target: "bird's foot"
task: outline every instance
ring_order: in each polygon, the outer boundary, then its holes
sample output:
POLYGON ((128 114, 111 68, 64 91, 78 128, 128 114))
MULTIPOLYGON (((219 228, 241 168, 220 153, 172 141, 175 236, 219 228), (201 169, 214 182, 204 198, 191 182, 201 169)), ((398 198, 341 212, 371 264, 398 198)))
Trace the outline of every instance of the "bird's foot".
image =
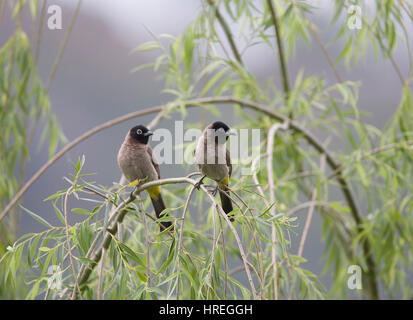
POLYGON ((131 192, 129 198, 131 199, 135 199, 136 197, 135 193, 136 189, 135 187, 131 192))
POLYGON ((215 197, 218 192, 219 186, 218 184, 211 192, 212 196, 214 196, 215 197))
POLYGON ((203 179, 205 178, 205 174, 194 186, 197 190, 199 190, 201 185, 203 184, 203 179))

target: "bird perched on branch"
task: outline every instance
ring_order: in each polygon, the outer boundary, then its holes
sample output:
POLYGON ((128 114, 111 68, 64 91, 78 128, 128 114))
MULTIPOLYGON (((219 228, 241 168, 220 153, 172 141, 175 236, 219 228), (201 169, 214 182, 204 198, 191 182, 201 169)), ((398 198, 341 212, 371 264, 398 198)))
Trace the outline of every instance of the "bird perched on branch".
MULTIPOLYGON (((160 172, 159 167, 154 156, 151 148, 148 144, 149 138, 154 133, 142 125, 132 127, 127 134, 118 154, 117 160, 120 168, 125 178, 131 182, 138 179, 148 182, 160 179, 160 172)), ((161 193, 160 185, 146 189, 153 205, 156 217, 159 218, 162 211, 166 209, 161 193)), ((162 221, 160 227, 161 231, 171 226, 171 222, 167 221, 162 221)))
MULTIPOLYGON (((227 215, 233 210, 232 202, 230 198, 227 194, 229 192, 228 188, 229 181, 232 171, 232 167, 230 153, 226 146, 226 142, 230 135, 235 135, 226 124, 220 121, 216 121, 206 127, 198 141, 195 151, 195 160, 203 176, 196 185, 197 189, 201 185, 204 178, 207 177, 217 182, 217 185, 213 192, 214 197, 220 188, 224 192, 220 192, 221 204, 223 209, 227 215)), ((229 216, 231 221, 234 220, 232 216, 229 216)))

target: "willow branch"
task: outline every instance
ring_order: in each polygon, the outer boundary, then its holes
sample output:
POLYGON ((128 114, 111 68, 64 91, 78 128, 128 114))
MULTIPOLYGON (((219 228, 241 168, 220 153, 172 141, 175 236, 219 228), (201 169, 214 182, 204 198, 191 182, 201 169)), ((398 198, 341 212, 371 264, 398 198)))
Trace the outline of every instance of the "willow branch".
MULTIPOLYGON (((267 145, 267 173, 269 188, 270 201, 272 205, 270 212, 273 217, 276 215, 275 196, 275 188, 273 170, 273 156, 274 138, 276 133, 280 128, 281 124, 274 124, 268 132, 267 145)), ((271 252, 272 261, 273 279, 273 299, 278 300, 278 275, 277 252, 277 246, 278 244, 277 239, 277 235, 276 228, 273 222, 271 225, 271 239, 272 243, 271 252)), ((288 120, 285 124, 285 129, 289 128, 288 127, 288 120)))
MULTIPOLYGON (((302 236, 300 242, 298 251, 297 255, 301 257, 303 252, 305 242, 306 242, 308 232, 311 222, 313 214, 315 207, 315 203, 317 196, 317 187, 314 187, 313 192, 312 190, 311 205, 307 214, 306 221, 304 227, 302 236)), ((321 174, 324 174, 325 164, 325 157, 323 154, 320 161, 320 170, 321 174)))
POLYGON ((71 193, 73 189, 72 185, 67 191, 64 198, 64 213, 65 225, 66 237, 70 262, 71 267, 74 279, 75 279, 75 286, 74 291, 78 290, 79 294, 80 292, 79 285, 77 279, 74 263, 73 259, 73 255, 71 246, 70 235, 68 220, 68 216, 67 212, 68 206, 68 198, 71 193))
POLYGON ((79 0, 74 12, 67 31, 64 38, 62 43, 59 49, 59 51, 51 71, 49 75, 45 89, 46 93, 48 91, 50 87, 62 57, 66 46, 73 28, 75 22, 77 18, 80 8, 82 0, 79 0))
POLYGON ((276 38, 279 54, 279 61, 281 70, 282 80, 285 98, 285 102, 287 106, 288 100, 288 96, 290 91, 287 72, 284 52, 282 44, 280 29, 279 23, 276 12, 273 5, 272 0, 267 0, 267 4, 269 8, 271 16, 272 22, 274 26, 276 38))
POLYGON ((260 184, 257 173, 258 173, 257 167, 257 163, 261 160, 260 159, 267 156, 267 154, 261 154, 259 155, 253 159, 251 167, 252 175, 254 182, 256 185, 257 190, 261 196, 267 208, 270 205, 265 196, 263 189, 260 184))
POLYGON ((7 1, 1 1, 0 6, 0 27, 2 22, 2 21, 5 10, 6 5, 7 1))
POLYGON ((234 40, 232 36, 230 28, 221 14, 217 6, 215 5, 214 0, 208 0, 208 4, 214 8, 215 14, 215 15, 224 31, 226 37, 230 45, 232 51, 236 59, 241 65, 243 64, 241 56, 237 48, 234 40))
POLYGON ((40 50, 40 45, 42 40, 43 30, 43 23, 45 19, 46 12, 47 0, 43 0, 43 2, 40 13, 39 23, 37 37, 35 52, 35 57, 34 59, 36 63, 38 62, 40 50))
POLYGON ((185 221, 186 213, 188 209, 189 206, 189 202, 193 193, 196 187, 192 187, 187 197, 184 207, 181 219, 181 223, 179 232, 179 236, 177 254, 177 272, 178 270, 176 289, 176 300, 179 300, 179 295, 180 285, 179 283, 180 275, 179 271, 180 267, 180 255, 182 250, 183 236, 183 230, 185 221))
POLYGON ((334 62, 328 52, 325 46, 321 40, 315 27, 309 20, 310 19, 306 18, 305 14, 302 12, 303 17, 304 17, 308 24, 310 28, 310 30, 317 43, 320 47, 328 62, 330 66, 333 71, 338 82, 342 83, 343 79, 339 73, 336 67, 334 62))

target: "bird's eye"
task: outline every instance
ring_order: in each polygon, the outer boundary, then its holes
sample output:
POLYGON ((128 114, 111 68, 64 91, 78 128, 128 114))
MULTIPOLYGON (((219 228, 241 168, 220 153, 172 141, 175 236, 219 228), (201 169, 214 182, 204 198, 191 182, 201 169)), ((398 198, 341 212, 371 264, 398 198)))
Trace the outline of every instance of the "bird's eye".
POLYGON ((142 134, 142 130, 140 129, 138 129, 137 132, 138 135, 141 135, 142 134))

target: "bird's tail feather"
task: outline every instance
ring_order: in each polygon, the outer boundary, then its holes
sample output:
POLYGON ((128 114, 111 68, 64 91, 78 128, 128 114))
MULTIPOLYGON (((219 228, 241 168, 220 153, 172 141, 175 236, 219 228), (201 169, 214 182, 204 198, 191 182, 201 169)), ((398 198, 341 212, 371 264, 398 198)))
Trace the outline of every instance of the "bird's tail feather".
MULTIPOLYGON (((158 196, 156 198, 152 196, 150 197, 151 199, 152 205, 153 205, 156 216, 159 219, 161 216, 161 212, 166 208, 162 197, 161 194, 158 194, 158 196)), ((169 227, 172 223, 169 221, 164 221, 160 223, 160 230, 161 232, 165 229, 169 227)))
MULTIPOLYGON (((222 207, 224 211, 228 216, 231 222, 235 221, 234 220, 233 215, 228 214, 233 210, 232 200, 223 192, 220 192, 221 204, 222 207)), ((226 188, 226 185, 222 184, 220 185, 220 189, 226 192, 229 192, 228 188, 226 188)))

